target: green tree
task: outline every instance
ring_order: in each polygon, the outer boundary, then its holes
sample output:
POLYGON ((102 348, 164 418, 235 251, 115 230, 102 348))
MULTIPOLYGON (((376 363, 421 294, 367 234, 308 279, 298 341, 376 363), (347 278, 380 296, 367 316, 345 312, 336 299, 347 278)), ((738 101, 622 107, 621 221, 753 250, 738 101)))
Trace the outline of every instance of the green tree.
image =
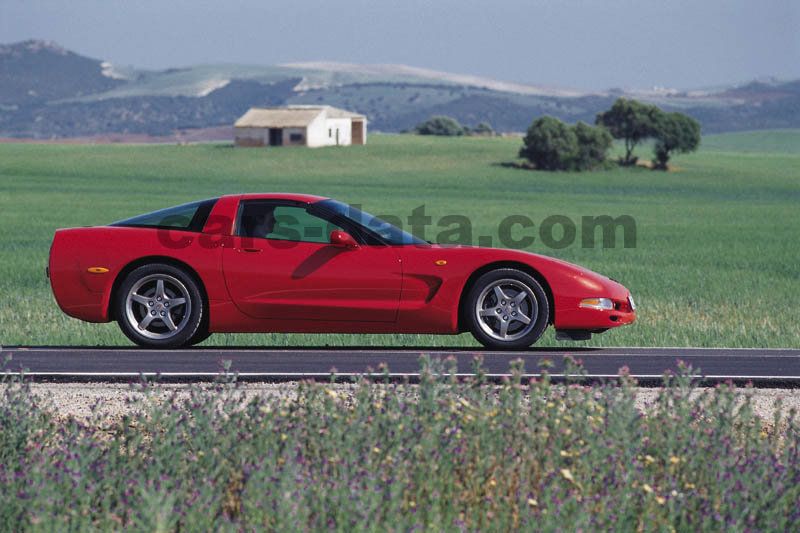
POLYGON ((566 170, 572 168, 578 152, 578 143, 576 135, 572 128, 556 118, 545 116, 534 121, 529 128, 523 140, 523 145, 518 155, 527 159, 538 169, 547 170, 566 170))
POLYGON ((603 126, 595 127, 591 126, 583 122, 579 121, 573 128, 578 144, 578 151, 575 159, 573 165, 576 170, 587 170, 595 168, 601 164, 606 160, 607 152, 611 148, 613 141, 611 134, 603 126))
POLYGON ((465 129, 458 121, 450 117, 444 116, 434 116, 417 125, 414 130, 417 134, 424 135, 451 136, 460 136, 465 134, 465 129))
POLYGON ((656 106, 642 103, 632 99, 618 98, 609 110, 598 114, 596 118, 596 124, 606 127, 615 139, 624 139, 625 145, 625 155, 621 162, 624 165, 634 165, 638 159, 633 156, 633 151, 637 144, 644 139, 655 136, 656 131, 655 122, 663 112, 656 106))
POLYGON ((656 122, 656 143, 654 149, 654 169, 666 170, 668 161, 672 153, 684 153, 695 151, 700 144, 701 134, 700 124, 692 118, 682 113, 675 112, 671 113, 662 113, 656 122))

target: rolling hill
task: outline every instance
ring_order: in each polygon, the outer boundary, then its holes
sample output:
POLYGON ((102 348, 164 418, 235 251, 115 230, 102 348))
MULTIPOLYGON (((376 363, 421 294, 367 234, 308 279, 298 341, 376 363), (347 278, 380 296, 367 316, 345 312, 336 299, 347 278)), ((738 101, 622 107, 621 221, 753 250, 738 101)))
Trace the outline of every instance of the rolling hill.
POLYGON ((688 113, 701 121, 705 132, 800 127, 800 82, 763 81, 712 91, 678 91, 674 90, 585 92, 508 82, 399 65, 363 65, 315 62, 267 66, 227 64, 194 66, 156 71, 119 67, 106 61, 81 56, 50 42, 33 40, 0 46, 0 137, 51 138, 121 134, 169 135, 178 130, 226 126, 252 105, 314 104, 323 103, 355 110, 368 116, 372 130, 394 132, 408 129, 433 114, 447 114, 470 126, 486 120, 499 131, 523 131, 537 115, 549 114, 570 122, 581 120, 590 122, 618 96, 629 96, 688 113))

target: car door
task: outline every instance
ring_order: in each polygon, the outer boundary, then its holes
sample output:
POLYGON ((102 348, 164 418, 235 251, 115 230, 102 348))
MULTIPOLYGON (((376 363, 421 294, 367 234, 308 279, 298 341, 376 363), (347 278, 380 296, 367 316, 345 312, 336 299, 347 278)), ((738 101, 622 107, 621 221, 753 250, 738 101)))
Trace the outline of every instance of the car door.
POLYGON ((243 200, 240 205, 234 235, 223 251, 223 270, 228 291, 236 306, 244 313, 255 318, 293 320, 392 322, 396 320, 402 282, 401 262, 393 247, 377 245, 362 245, 354 249, 337 247, 329 243, 330 230, 344 229, 307 212, 307 204, 285 201, 262 200, 243 200))

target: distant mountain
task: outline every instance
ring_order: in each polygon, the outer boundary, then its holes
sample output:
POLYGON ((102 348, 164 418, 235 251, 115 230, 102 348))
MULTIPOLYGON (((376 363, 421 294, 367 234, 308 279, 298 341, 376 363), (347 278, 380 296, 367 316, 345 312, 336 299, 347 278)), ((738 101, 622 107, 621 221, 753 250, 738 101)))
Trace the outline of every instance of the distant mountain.
POLYGON ((110 90, 125 82, 115 78, 102 62, 75 54, 51 42, 31 40, 9 45, 0 45, 0 105, 21 105, 46 102, 58 99, 94 94, 110 90))
POLYGON ((137 96, 104 99, 90 102, 73 101, 41 106, 22 106, 13 111, 0 112, 0 132, 6 131, 10 136, 32 138, 91 136, 119 133, 147 134, 156 136, 169 135, 177 130, 204 128, 216 125, 230 125, 254 103, 261 105, 280 105, 293 94, 293 88, 301 79, 295 78, 267 85, 247 80, 235 80, 203 97, 171 96, 137 96))
POLYGON ((586 92, 515 83, 399 65, 358 65, 342 63, 297 63, 273 66, 259 66, 228 64, 196 66, 155 71, 118 67, 110 63, 78 55, 48 41, 30 41, 0 46, 0 136, 46 138, 116 134, 170 135, 176 130, 227 126, 252 105, 316 104, 325 103, 367 114, 372 131, 403 131, 434 114, 449 115, 470 126, 486 120, 499 131, 524 131, 533 119, 546 113, 568 121, 593 121, 597 112, 605 109, 620 95, 652 102, 670 110, 680 110, 700 119, 705 132, 800 127, 800 80, 787 82, 768 80, 710 91, 681 91, 661 88, 645 91, 615 89, 603 92, 586 92))

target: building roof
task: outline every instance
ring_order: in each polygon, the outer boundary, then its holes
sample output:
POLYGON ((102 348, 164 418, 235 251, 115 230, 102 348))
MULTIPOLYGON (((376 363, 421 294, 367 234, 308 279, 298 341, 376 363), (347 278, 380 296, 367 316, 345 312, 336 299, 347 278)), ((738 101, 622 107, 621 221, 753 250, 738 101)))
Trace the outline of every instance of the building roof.
POLYGON ((279 108, 251 108, 241 117, 234 124, 235 127, 271 127, 276 128, 299 127, 306 127, 321 114, 322 109, 301 109, 279 108))
POLYGON ((296 127, 306 127, 323 113, 329 118, 346 118, 366 120, 366 116, 330 106, 293 105, 286 107, 262 108, 251 108, 235 122, 234 126, 238 128, 255 127, 287 128, 296 127))
POLYGON ((287 107, 290 109, 304 110, 315 109, 325 110, 327 118, 340 118, 367 119, 364 115, 331 106, 299 105, 291 105, 287 107))

